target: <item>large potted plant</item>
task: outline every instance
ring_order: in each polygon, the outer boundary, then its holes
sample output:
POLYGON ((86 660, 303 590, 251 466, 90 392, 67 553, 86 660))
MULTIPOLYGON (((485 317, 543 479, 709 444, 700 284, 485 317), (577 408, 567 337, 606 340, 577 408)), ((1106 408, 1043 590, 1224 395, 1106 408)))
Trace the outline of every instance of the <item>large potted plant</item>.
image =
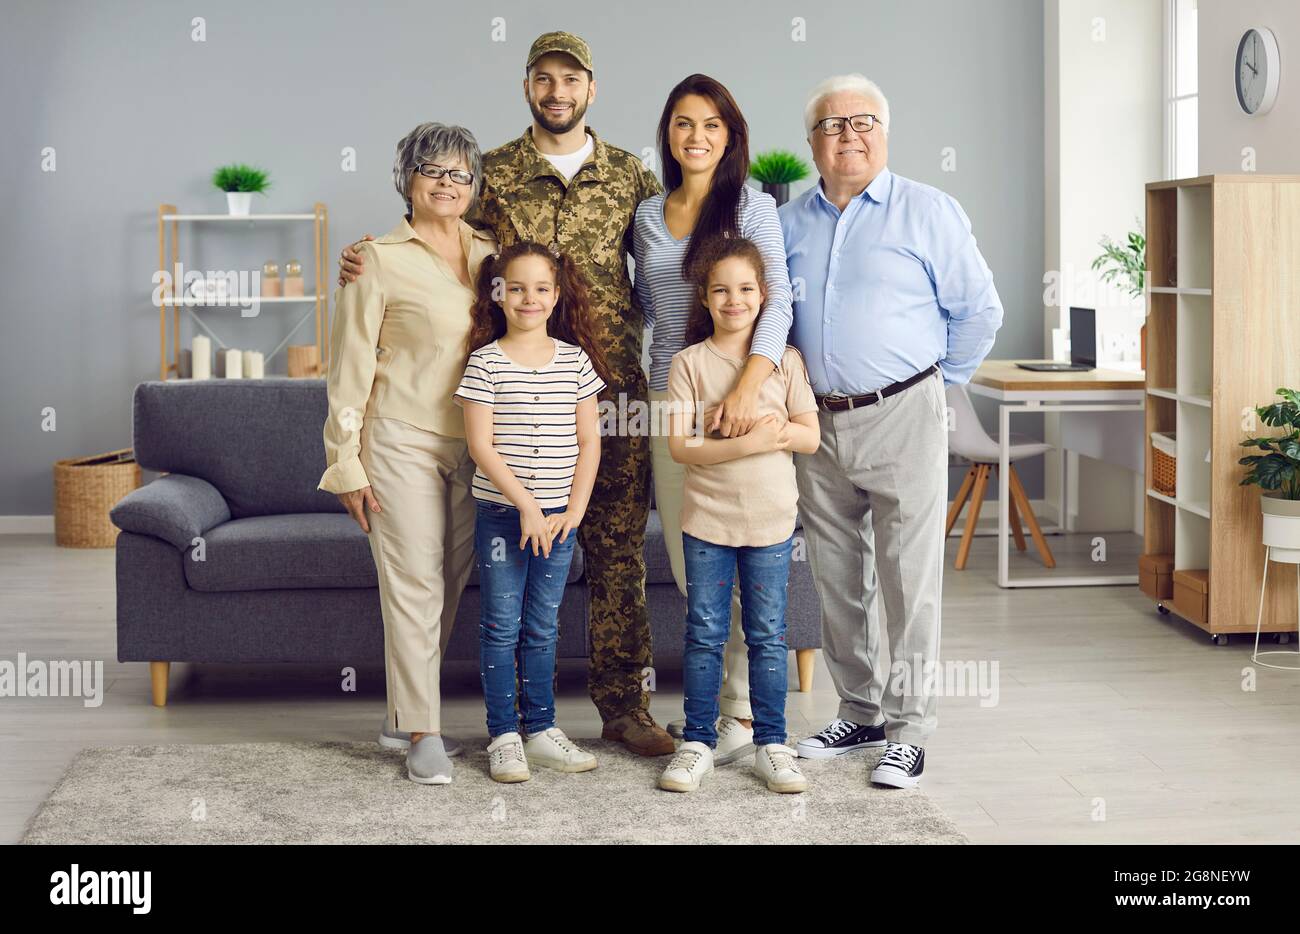
POLYGON ((246 216, 250 214, 252 193, 264 193, 270 186, 268 172, 243 164, 232 164, 216 168, 213 177, 213 184, 227 195, 228 211, 231 216, 246 216))
POLYGON ((788 201, 790 184, 806 177, 809 173, 808 165, 791 152, 782 150, 772 150, 757 155, 751 162, 750 176, 761 183, 763 191, 773 196, 779 206, 788 201))
POLYGON ((1250 469, 1240 485, 1258 485, 1264 492, 1260 499, 1263 516, 1263 544, 1270 548, 1270 555, 1276 560, 1300 562, 1300 392, 1280 387, 1276 392, 1282 401, 1255 408, 1256 414, 1265 425, 1283 431, 1275 436, 1248 438, 1241 442, 1242 447, 1258 449, 1264 453, 1243 456, 1238 462, 1250 469))

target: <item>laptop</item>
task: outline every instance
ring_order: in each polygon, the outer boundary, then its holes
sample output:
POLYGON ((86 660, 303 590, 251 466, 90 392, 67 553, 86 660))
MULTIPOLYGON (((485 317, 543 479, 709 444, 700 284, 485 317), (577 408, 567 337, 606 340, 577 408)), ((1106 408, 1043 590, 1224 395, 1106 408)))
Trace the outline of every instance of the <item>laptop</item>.
POLYGON ((1069 311, 1071 347, 1071 359, 1070 363, 1054 362, 1020 362, 1016 364, 1019 368, 1039 372, 1060 372, 1089 371, 1095 369, 1097 360, 1096 337, 1096 311, 1091 308, 1071 307, 1069 311))

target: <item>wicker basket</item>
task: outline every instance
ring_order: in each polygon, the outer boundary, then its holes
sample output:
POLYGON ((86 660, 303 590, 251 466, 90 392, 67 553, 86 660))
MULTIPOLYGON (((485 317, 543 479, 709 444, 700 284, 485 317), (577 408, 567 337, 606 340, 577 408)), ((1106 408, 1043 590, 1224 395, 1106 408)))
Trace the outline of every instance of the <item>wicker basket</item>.
POLYGON ((83 548, 104 548, 114 546, 119 530, 110 520, 109 512, 123 497, 141 485, 141 471, 130 447, 93 456, 60 460, 54 463, 55 523, 56 544, 62 547, 83 548))
POLYGON ((1151 436, 1152 450, 1152 471, 1151 486, 1157 492, 1173 498, 1176 494, 1176 439, 1173 433, 1153 432, 1151 436))

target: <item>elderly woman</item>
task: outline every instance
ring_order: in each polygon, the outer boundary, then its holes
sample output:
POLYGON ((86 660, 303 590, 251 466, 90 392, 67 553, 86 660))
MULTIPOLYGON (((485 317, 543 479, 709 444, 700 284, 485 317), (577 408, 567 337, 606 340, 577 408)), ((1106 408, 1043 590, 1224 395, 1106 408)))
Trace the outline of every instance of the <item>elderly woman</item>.
POLYGON ((440 664, 473 559, 475 511, 470 489, 475 465, 469 458, 462 413, 451 399, 464 369, 474 278, 483 259, 497 249, 493 235, 472 229, 462 218, 478 194, 481 177, 480 151, 472 134, 460 127, 424 122, 398 143, 393 175, 407 213, 387 235, 360 245, 366 270, 337 293, 328 382, 329 415, 324 430, 327 467, 317 488, 335 493, 368 536, 378 575, 384 631, 388 714, 379 742, 393 748, 407 748, 407 776, 421 784, 447 784, 453 775, 450 757, 460 751, 440 734, 440 664))

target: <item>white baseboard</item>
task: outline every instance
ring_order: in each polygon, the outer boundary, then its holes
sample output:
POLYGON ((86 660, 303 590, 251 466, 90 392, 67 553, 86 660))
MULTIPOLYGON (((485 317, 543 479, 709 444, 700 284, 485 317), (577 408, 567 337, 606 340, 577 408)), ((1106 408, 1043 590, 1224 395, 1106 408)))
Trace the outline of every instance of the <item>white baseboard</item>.
POLYGON ((0 516, 0 534, 54 534, 54 515, 38 515, 36 516, 0 516))

